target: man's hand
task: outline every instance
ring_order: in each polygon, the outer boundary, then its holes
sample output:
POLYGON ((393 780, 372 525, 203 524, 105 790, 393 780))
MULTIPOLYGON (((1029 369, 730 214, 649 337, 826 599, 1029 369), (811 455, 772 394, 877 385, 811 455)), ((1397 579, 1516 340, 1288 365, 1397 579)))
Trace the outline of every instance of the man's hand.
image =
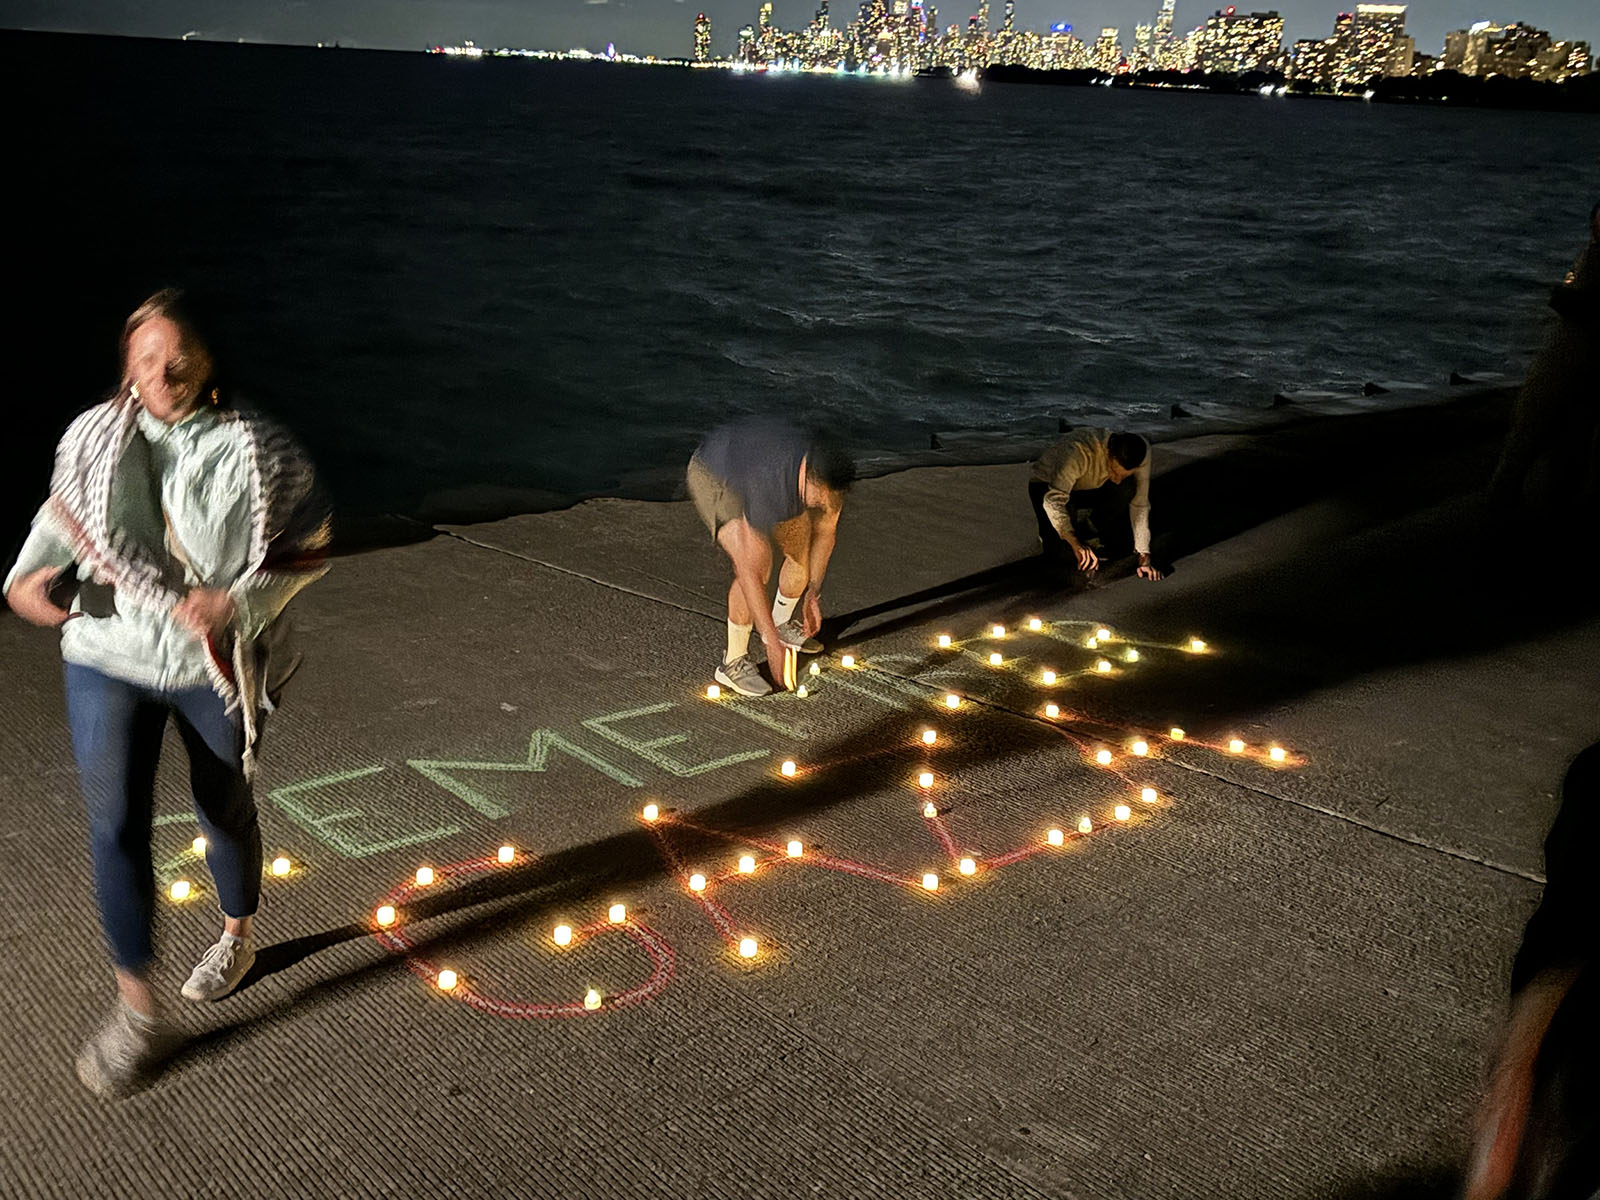
POLYGON ((17 615, 32 624, 45 628, 60 628, 66 621, 82 614, 73 613, 54 604, 49 597, 49 588, 65 568, 45 567, 18 577, 6 595, 7 602, 17 615))
POLYGON ((1141 554, 1137 572, 1138 577, 1154 581, 1159 581, 1164 577, 1164 573, 1154 565, 1149 554, 1141 554))
POLYGON ((822 612, 820 602, 820 597, 815 591, 807 590, 803 602, 803 632, 808 637, 815 636, 820 629, 822 622, 822 612))
POLYGON ((173 618, 198 637, 204 637, 220 631, 232 620, 236 610, 235 602, 226 591, 210 588, 194 588, 173 610, 173 618))
POLYGON ((1097 568, 1100 560, 1094 551, 1079 543, 1073 541, 1071 548, 1075 557, 1078 569, 1086 572, 1097 568))
POLYGON ((789 690, 784 675, 784 666, 786 654, 786 648, 779 638, 774 627, 773 633, 763 633, 762 637, 770 675, 777 691, 789 690))

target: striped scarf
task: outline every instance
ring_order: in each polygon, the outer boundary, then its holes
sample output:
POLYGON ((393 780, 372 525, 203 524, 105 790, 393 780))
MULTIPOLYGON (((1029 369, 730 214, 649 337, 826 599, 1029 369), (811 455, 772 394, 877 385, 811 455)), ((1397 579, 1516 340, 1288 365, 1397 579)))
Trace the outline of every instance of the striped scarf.
MULTIPOLYGON (((110 510, 115 474, 135 433, 140 403, 126 390, 74 420, 60 442, 46 510, 70 542, 78 562, 90 568, 96 582, 115 587, 118 602, 166 614, 184 599, 173 585, 169 569, 111 525, 110 510)), ((247 565, 240 584, 269 586, 285 601, 323 574, 331 535, 330 515, 307 458, 287 432, 261 415, 219 410, 218 419, 239 423, 245 435, 250 491, 251 540, 247 565)), ((206 663, 209 682, 230 711, 242 710, 246 739, 244 762, 247 775, 252 774, 262 711, 269 709, 267 649, 274 643, 274 621, 255 638, 208 637, 206 663)))

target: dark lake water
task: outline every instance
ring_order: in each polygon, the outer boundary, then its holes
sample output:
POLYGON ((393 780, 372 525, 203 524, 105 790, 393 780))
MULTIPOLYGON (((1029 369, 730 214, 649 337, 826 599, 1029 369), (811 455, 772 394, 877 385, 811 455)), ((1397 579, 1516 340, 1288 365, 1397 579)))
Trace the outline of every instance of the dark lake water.
POLYGON ((31 314, 8 337, 24 414, 9 447, 10 516, 22 521, 46 483, 49 444, 68 419, 114 381, 112 346, 121 317, 156 284, 184 281, 220 299, 239 376, 310 445, 346 511, 465 512, 550 506, 595 493, 669 495, 700 433, 735 413, 781 410, 834 424, 879 468, 925 456, 932 430, 1004 434, 992 457, 1025 457, 1065 419, 1161 429, 1173 402, 1202 416, 1265 409, 1280 388, 1357 388, 1368 378, 1439 382, 1453 369, 1521 370, 1543 331, 1545 295, 1584 241, 1600 140, 1592 117, 1114 90, 803 77, 768 78, 711 72, 2 34, 8 112, 24 112, 9 150, 26 215, 16 220, 13 281, 31 314))

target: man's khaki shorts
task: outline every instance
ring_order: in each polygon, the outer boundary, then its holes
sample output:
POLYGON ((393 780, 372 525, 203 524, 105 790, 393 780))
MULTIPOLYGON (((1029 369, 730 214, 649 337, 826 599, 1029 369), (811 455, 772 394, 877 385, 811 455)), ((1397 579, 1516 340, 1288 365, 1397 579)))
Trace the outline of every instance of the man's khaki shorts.
POLYGON ((687 484, 690 497, 714 541, 723 525, 743 515, 743 498, 723 481, 711 473, 697 457, 692 457, 687 470, 687 484))

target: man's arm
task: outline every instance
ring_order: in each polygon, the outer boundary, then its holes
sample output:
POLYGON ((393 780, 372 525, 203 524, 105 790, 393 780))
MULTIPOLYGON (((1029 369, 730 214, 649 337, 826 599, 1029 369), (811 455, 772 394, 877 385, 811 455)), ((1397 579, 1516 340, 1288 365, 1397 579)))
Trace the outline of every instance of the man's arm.
POLYGON ((821 602, 822 585, 836 541, 837 528, 842 509, 842 503, 817 515, 814 519, 808 558, 808 583, 803 612, 803 630, 808 637, 816 634, 822 623, 821 602))
POLYGON ((1079 569, 1087 571, 1098 567, 1098 556, 1079 542, 1070 516, 1070 495, 1080 479, 1087 464, 1086 452, 1081 445, 1076 445, 1049 482, 1047 492, 1042 501, 1043 507, 1057 533, 1073 552, 1079 569))
POLYGON ((1145 463, 1135 470, 1134 475, 1136 481, 1135 494, 1130 503, 1129 512, 1133 533, 1135 549, 1139 558, 1138 574, 1142 577, 1159 581, 1163 573, 1152 563, 1150 551, 1151 544, 1149 524, 1150 503, 1149 496, 1151 465, 1148 454, 1145 463))

